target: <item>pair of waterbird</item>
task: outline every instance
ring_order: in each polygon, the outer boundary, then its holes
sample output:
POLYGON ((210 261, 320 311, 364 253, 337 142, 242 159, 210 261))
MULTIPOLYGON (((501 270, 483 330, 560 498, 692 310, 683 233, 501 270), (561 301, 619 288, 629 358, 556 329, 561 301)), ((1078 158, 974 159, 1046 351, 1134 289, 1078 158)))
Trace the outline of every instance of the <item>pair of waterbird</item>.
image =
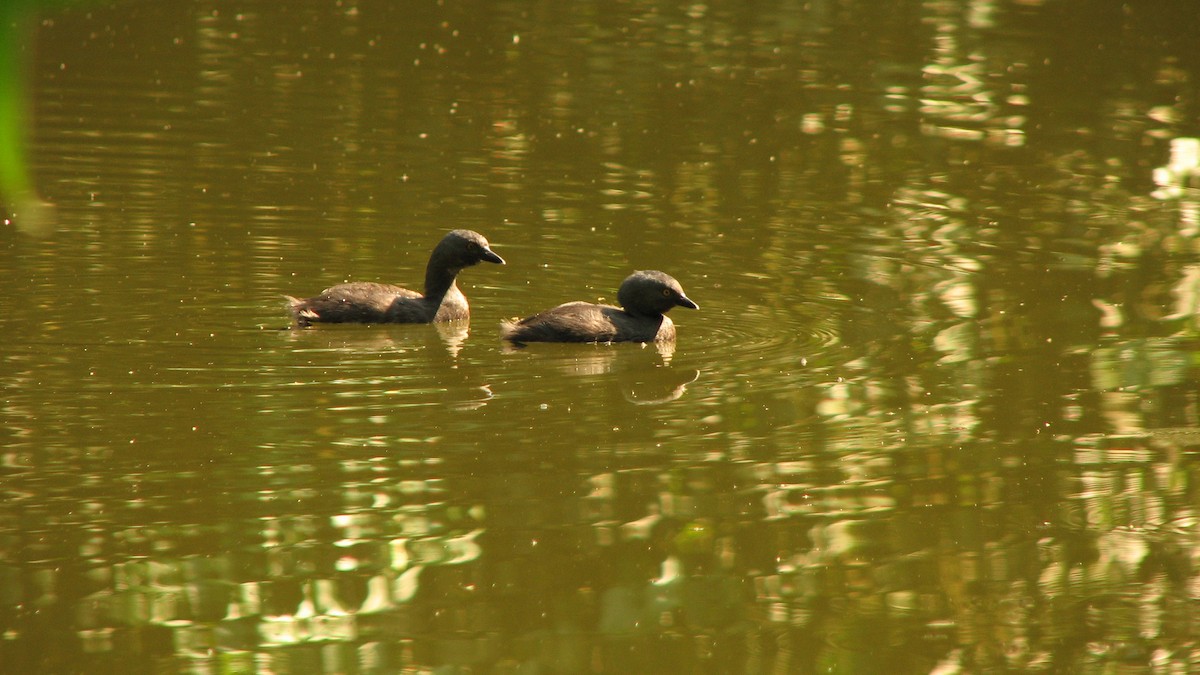
MULTIPOLYGON (((311 298, 299 299, 288 296, 288 308, 298 326, 308 326, 315 323, 431 323, 469 318, 469 304, 456 282, 458 272, 482 262, 504 264, 504 260, 492 250, 483 235, 469 230, 453 230, 443 237, 431 254, 426 270, 424 294, 387 283, 359 282, 336 285, 311 298)), ((538 342, 669 342, 675 339, 675 326, 665 313, 676 306, 698 309, 698 305, 686 296, 680 284, 670 276, 660 271, 636 271, 621 283, 617 296, 620 307, 584 302, 569 302, 522 319, 501 323, 501 337, 515 343, 538 342)))

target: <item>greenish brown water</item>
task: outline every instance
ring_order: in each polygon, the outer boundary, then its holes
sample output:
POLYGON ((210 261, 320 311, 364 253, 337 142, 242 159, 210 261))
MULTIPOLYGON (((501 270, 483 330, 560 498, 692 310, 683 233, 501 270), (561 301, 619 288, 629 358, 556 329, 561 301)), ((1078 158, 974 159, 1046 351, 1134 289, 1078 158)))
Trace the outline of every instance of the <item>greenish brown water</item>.
POLYGON ((588 673, 1187 672, 1200 668, 1195 461, 1200 435, 1196 370, 1200 271, 1200 170, 1188 157, 1200 130, 1200 20, 1192 2, 595 3, 298 1, 191 2, 82 4, 37 14, 28 23, 29 176, 52 208, 24 228, 20 208, 0 238, 0 672, 588 673), (353 279, 418 285, 431 245, 457 226, 481 231, 508 265, 471 267, 459 280, 472 304, 471 322, 444 326, 337 326, 288 331, 282 299, 353 279), (634 269, 663 269, 702 307, 672 311, 680 336, 673 350, 637 345, 502 345, 498 323, 570 300, 614 299, 617 283, 634 269))

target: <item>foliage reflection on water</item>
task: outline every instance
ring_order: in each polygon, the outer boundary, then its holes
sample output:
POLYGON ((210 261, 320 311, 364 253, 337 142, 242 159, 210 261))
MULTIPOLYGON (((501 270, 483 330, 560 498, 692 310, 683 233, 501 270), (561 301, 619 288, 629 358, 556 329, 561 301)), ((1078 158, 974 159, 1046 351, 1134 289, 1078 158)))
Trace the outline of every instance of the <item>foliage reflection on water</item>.
POLYGON ((58 208, 61 232, 39 241, 6 231, 0 268, 4 434, 0 516, 0 662, 24 672, 88 671, 513 672, 893 672, 1195 668, 1195 518, 1197 246, 1195 11, 1185 2, 1134 6, 1096 0, 1075 8, 1037 2, 695 4, 339 3, 131 3, 46 15, 37 33, 33 169, 58 208), (475 312, 470 325, 284 330, 278 297, 351 278, 416 282, 430 242, 450 225, 482 230, 511 264, 462 277, 475 312), (634 268, 666 269, 704 308, 677 318, 681 342, 671 351, 633 345, 504 347, 494 336, 499 319, 574 299, 607 298, 634 268))

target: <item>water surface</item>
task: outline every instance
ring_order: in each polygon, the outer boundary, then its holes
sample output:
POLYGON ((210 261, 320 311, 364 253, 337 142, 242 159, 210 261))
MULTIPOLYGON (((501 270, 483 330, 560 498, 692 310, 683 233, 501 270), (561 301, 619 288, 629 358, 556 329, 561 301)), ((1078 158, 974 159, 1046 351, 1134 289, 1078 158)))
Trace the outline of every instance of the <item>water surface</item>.
POLYGON ((1197 17, 1190 3, 909 2, 705 3, 305 2, 91 3, 29 14, 24 90, 30 102, 29 173, 46 203, 49 227, 23 227, 21 210, 0 233, 0 421, 0 661, 13 672, 848 672, 1185 672, 1196 666, 1195 519, 1197 240, 1197 17), (472 305, 471 321, 441 326, 329 326, 290 330, 282 300, 352 279, 419 285, 432 244, 456 226, 482 231, 508 265, 471 267, 459 279, 472 305), (677 345, 503 345, 498 323, 570 300, 614 301, 618 282, 636 268, 672 273, 702 310, 675 309, 677 345))

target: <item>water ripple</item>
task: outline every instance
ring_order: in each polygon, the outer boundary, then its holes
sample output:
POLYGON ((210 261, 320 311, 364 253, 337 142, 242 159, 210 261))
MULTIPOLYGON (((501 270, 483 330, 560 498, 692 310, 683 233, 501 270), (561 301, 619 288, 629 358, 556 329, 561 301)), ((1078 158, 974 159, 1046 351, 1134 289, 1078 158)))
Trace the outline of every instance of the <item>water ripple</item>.
POLYGON ((802 359, 812 354, 824 352, 836 347, 840 342, 836 325, 830 316, 800 318, 792 317, 788 323, 780 324, 777 313, 768 308, 752 308, 742 315, 742 320, 706 325, 702 334, 692 337, 697 347, 711 353, 736 353, 740 361, 767 365, 786 362, 793 362, 798 358, 802 359))
POLYGON ((846 297, 830 290, 806 287, 774 289, 780 296, 749 299, 762 294, 761 284, 748 280, 727 282, 734 287, 697 295, 714 297, 714 301, 706 304, 701 300, 702 311, 696 314, 679 312, 675 319, 679 327, 678 364, 697 365, 692 359, 702 361, 709 370, 723 371, 732 368, 731 375, 767 388, 792 386, 790 377, 802 369, 821 366, 827 354, 845 347, 841 330, 850 304, 846 297), (779 376, 788 378, 776 385, 770 378, 779 376), (738 295, 746 303, 739 306, 738 295), (743 282, 746 289, 737 288, 743 282))

